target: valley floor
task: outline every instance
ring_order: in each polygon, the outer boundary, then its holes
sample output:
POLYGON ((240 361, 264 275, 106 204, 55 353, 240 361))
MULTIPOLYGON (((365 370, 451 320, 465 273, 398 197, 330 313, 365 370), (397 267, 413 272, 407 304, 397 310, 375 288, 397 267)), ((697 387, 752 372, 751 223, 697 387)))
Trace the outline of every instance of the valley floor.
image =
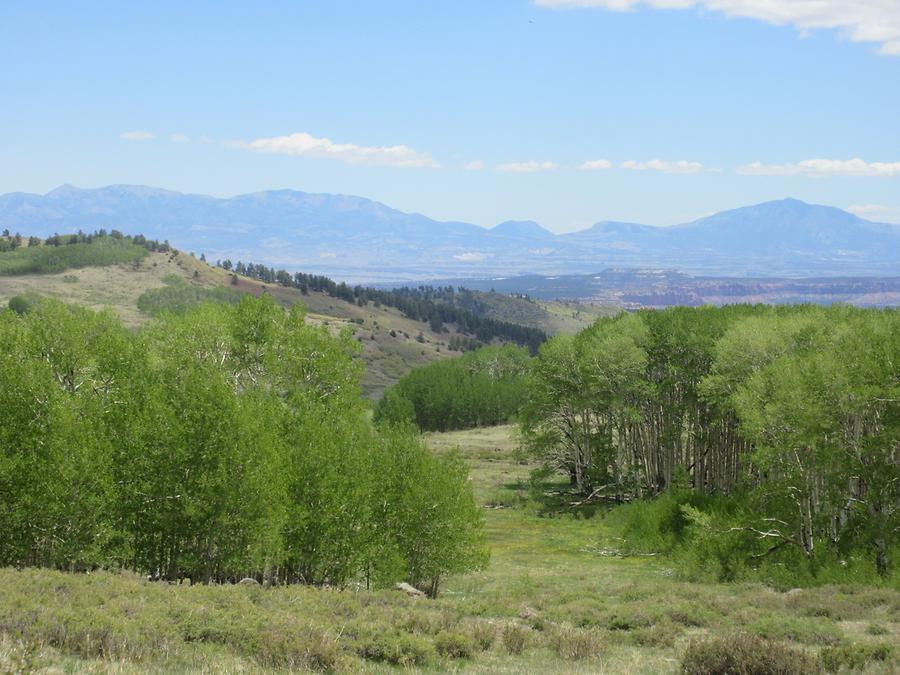
MULTIPOLYGON (((870 646, 900 643, 900 593, 887 589, 856 586, 833 586, 784 592, 759 584, 704 584, 679 581, 675 571, 654 557, 618 557, 602 508, 573 507, 564 482, 528 489, 529 466, 517 460, 513 427, 427 435, 428 444, 438 453, 458 448, 471 464, 474 489, 484 508, 492 559, 485 570, 448 579, 438 600, 414 600, 397 591, 329 590, 295 587, 267 590, 250 586, 190 587, 148 583, 133 575, 105 573, 74 575, 38 570, 0 570, 0 672, 252 672, 311 668, 380 673, 392 665, 427 672, 514 673, 677 673, 682 653, 691 640, 743 631, 788 643, 813 655, 828 649, 850 662, 870 646)), ((870 673, 893 673, 898 665, 877 659, 864 667, 870 673)))

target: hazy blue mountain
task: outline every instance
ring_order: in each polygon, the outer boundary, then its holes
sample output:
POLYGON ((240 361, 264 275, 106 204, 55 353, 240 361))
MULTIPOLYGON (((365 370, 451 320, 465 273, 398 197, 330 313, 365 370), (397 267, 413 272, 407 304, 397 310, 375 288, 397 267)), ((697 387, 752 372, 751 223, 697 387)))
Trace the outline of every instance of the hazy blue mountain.
POLYGON ((163 239, 184 250, 206 253, 208 259, 239 259, 328 274, 354 280, 403 279, 490 275, 589 273, 611 267, 680 269, 694 274, 755 275, 895 275, 900 267, 900 227, 869 222, 839 209, 787 199, 727 211, 668 229, 632 223, 603 221, 579 232, 556 235, 532 221, 506 221, 491 229, 460 222, 440 222, 420 214, 406 213, 362 197, 277 190, 223 198, 183 193, 142 186, 116 185, 95 189, 80 189, 66 184, 44 195, 12 193, 0 196, 0 228, 40 235, 106 228, 163 239))
POLYGON ((505 236, 538 240, 553 239, 556 235, 550 231, 544 228, 534 221, 519 221, 509 220, 501 223, 490 229, 491 234, 505 236))

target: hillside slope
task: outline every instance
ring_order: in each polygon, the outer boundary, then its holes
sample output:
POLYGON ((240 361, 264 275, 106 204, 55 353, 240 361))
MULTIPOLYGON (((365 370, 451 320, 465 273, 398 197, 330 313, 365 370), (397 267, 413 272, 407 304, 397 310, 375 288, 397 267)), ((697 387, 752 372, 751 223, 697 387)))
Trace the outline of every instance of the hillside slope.
MULTIPOLYGON (((14 295, 32 295, 54 298, 96 309, 111 308, 129 327, 138 327, 151 318, 137 307, 144 293, 178 282, 202 289, 223 289, 256 295, 268 293, 286 307, 301 302, 307 307, 309 321, 325 325, 336 331, 346 328, 352 330, 361 346, 366 369, 363 381, 364 395, 377 399, 384 389, 395 382, 410 369, 461 352, 451 349, 451 342, 471 341, 471 337, 448 325, 438 332, 427 321, 417 321, 403 315, 400 310, 375 302, 364 306, 312 290, 305 295, 299 290, 235 275, 175 249, 167 251, 152 251, 128 263, 88 266, 51 273, 11 275, 0 275, 0 307, 4 307, 14 295)), ((494 293, 475 293, 475 297, 487 299, 479 307, 478 315, 540 329, 550 333, 579 330, 594 320, 596 314, 587 308, 569 307, 560 303, 538 303, 494 293)))
POLYGON ((0 307, 4 307, 14 295, 33 294, 83 305, 97 310, 109 308, 131 327, 138 327, 152 318, 138 309, 138 300, 145 291, 164 287, 172 275, 192 284, 210 288, 219 285, 255 295, 267 292, 287 307, 301 301, 308 309, 310 321, 326 325, 335 330, 346 328, 353 330, 363 349, 362 357, 366 365, 363 386, 365 395, 374 398, 411 368, 457 353, 447 349, 449 334, 436 334, 424 323, 405 318, 394 308, 369 306, 364 308, 317 292, 304 296, 294 289, 266 285, 251 279, 241 278, 233 285, 229 274, 181 252, 174 251, 170 253, 151 252, 138 264, 88 267, 51 274, 0 276, 0 307))

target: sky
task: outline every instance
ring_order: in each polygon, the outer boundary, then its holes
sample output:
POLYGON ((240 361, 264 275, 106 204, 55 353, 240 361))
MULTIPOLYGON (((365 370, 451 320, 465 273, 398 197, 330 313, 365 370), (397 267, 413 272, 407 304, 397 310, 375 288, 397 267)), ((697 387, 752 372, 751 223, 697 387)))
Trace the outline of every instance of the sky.
POLYGON ((869 219, 900 223, 900 0, 468 0, 225 2, 84 3, 5 0, 0 5, 0 192, 46 192, 64 183, 88 188, 124 182, 222 196, 272 189, 354 194, 435 218, 490 226, 507 219, 531 219, 558 233, 608 219, 670 226, 726 209, 786 197, 842 207, 869 219))

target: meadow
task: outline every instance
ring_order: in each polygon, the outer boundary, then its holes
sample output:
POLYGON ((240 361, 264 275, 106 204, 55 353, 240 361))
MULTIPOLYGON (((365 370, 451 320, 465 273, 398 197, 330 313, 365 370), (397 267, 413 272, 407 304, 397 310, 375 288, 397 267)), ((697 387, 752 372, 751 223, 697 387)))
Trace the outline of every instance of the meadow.
POLYGON ((0 672, 283 672, 291 670, 331 670, 343 672, 382 672, 391 668, 430 672, 513 673, 640 673, 703 672, 689 669, 702 655, 701 645, 722 650, 715 638, 727 638, 726 650, 744 649, 758 658, 777 656, 795 672, 897 672, 896 644, 900 641, 900 593, 888 587, 838 585, 799 589, 775 588, 757 583, 716 584, 684 581, 663 557, 621 554, 607 507, 595 504, 580 505, 564 480, 530 481, 531 466, 518 455, 514 426, 425 435, 434 453, 460 452, 472 468, 471 481, 483 511, 492 560, 483 571, 448 578, 437 600, 412 598, 397 590, 367 591, 362 585, 342 590, 296 586, 267 589, 253 585, 192 586, 149 582, 129 573, 98 572, 77 575, 43 570, 0 570, 0 672))

